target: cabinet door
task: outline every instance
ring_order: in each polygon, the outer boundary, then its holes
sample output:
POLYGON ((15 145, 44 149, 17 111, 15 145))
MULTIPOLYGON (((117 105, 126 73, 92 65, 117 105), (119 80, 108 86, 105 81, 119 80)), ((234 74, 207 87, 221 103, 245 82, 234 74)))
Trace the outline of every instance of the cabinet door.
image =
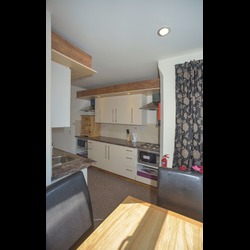
POLYGON ((61 127, 70 127, 70 108, 71 86, 71 70, 67 67, 53 61, 51 63, 51 126, 52 128, 61 127))
POLYGON ((115 97, 115 123, 122 124, 130 124, 131 118, 131 108, 129 104, 129 96, 117 96, 119 97, 115 97))
POLYGON ((126 124, 133 125, 142 125, 146 124, 147 120, 147 111, 139 108, 146 104, 146 96, 141 94, 137 94, 135 95, 127 95, 110 97, 96 98, 95 103, 95 122, 108 123, 126 124))
POLYGON ((143 109, 140 109, 142 106, 146 104, 147 100, 145 95, 139 94, 135 94, 137 95, 131 95, 129 101, 129 103, 131 111, 131 121, 130 119, 131 124, 136 125, 145 125, 147 122, 147 112, 151 112, 143 109))
POLYGON ((102 99, 100 98, 95 98, 95 121, 96 123, 100 123, 101 121, 101 111, 102 99))
POLYGON ((135 174, 137 159, 137 150, 129 147, 127 147, 116 145, 111 145, 110 162, 109 167, 110 167, 109 171, 131 179, 135 179, 135 174))
POLYGON ((109 98, 105 97, 103 98, 96 98, 95 101, 95 122, 104 123, 114 123, 115 121, 115 107, 114 98, 110 97, 109 98))
POLYGON ((101 122, 106 123, 115 123, 115 98, 113 97, 109 97, 105 98, 102 98, 101 114, 101 122))
POLYGON ((106 157, 105 146, 104 148, 105 144, 105 143, 94 141, 93 144, 94 150, 93 154, 94 156, 94 160, 98 162, 96 164, 98 167, 104 165, 102 164, 105 160, 106 162, 106 157))
POLYGON ((110 149, 109 144, 101 142, 90 140, 88 140, 88 157, 91 158, 96 161, 96 167, 106 170, 110 171, 110 149))
POLYGON ((95 157, 96 159, 95 150, 95 142, 91 140, 87 140, 89 141, 87 142, 88 144, 88 148, 87 146, 88 150, 88 158, 90 158, 94 160, 96 160, 95 157))

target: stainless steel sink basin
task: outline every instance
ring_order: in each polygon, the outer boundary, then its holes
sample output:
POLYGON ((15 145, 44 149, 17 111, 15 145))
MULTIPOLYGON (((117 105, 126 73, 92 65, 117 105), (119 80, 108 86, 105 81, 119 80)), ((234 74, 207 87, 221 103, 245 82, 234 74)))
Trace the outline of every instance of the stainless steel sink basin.
POLYGON ((75 158, 68 156, 54 156, 56 157, 52 157, 52 167, 61 165, 61 164, 69 162, 73 160, 75 160, 75 158))

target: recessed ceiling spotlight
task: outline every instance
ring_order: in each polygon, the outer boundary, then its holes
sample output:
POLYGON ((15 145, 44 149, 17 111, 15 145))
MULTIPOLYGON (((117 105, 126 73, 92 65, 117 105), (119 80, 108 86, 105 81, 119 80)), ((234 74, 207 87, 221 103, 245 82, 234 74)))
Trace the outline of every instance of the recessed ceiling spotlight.
POLYGON ((157 32, 158 35, 162 37, 162 36, 166 36, 170 31, 170 28, 168 27, 161 27, 157 32))

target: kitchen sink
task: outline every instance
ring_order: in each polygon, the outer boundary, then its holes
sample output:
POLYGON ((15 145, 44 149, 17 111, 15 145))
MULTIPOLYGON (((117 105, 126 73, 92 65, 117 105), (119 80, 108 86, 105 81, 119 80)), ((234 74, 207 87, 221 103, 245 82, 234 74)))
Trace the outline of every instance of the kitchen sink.
POLYGON ((54 156, 56 157, 52 157, 52 167, 61 165, 62 164, 69 162, 73 160, 75 160, 75 158, 68 156, 54 156))

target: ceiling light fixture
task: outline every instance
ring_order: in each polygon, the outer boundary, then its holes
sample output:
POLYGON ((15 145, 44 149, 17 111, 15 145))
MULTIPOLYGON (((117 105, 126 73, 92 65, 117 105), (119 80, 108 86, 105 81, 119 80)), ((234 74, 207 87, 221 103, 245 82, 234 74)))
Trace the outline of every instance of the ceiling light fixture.
POLYGON ((161 27, 157 32, 158 35, 162 37, 162 36, 166 36, 170 31, 170 28, 168 27, 161 27))

